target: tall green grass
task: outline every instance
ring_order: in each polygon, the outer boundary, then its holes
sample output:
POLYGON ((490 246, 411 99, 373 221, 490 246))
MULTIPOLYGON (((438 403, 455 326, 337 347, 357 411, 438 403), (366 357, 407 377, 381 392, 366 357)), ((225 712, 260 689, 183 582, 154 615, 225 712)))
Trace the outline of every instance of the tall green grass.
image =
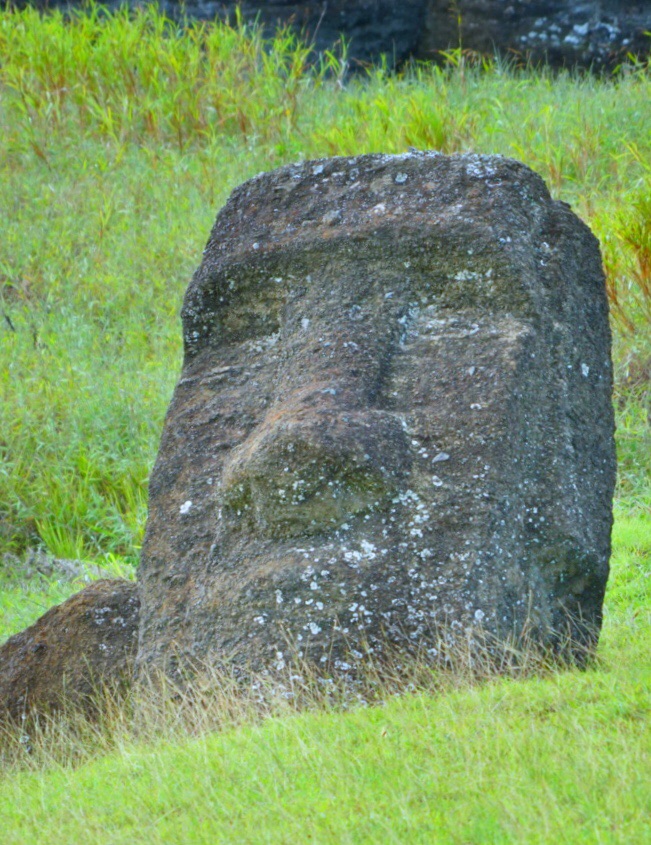
POLYGON ((651 445, 648 422, 649 382, 643 375, 651 357, 651 109, 651 75, 646 68, 628 69, 612 80, 516 71, 497 63, 473 66, 459 53, 448 67, 414 67, 397 76, 378 68, 361 77, 347 78, 343 53, 316 57, 287 30, 266 41, 255 27, 194 23, 181 28, 152 9, 107 14, 94 7, 65 21, 59 13, 42 16, 32 9, 0 13, 0 385, 0 553, 41 545, 58 555, 100 560, 108 554, 137 559, 146 511, 146 486, 164 414, 180 364, 179 307, 184 288, 198 262, 216 211, 236 184, 257 172, 300 158, 379 151, 400 152, 411 146, 449 152, 471 150, 516 156, 540 171, 555 195, 571 202, 601 238, 608 272, 616 350, 621 505, 632 509, 650 506, 651 445))

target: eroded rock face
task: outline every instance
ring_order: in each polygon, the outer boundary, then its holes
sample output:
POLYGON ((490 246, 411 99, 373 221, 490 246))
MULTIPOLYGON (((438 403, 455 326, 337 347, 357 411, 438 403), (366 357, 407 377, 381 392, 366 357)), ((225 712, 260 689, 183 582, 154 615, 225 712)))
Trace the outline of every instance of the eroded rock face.
POLYGON ((29 715, 53 712, 65 704, 86 705, 102 685, 119 683, 129 679, 136 651, 139 614, 139 602, 135 583, 121 580, 102 580, 93 583, 65 602, 51 609, 32 626, 9 639, 0 649, 0 718, 18 720, 29 715))
MULTIPOLYGON (((348 46, 348 54, 353 66, 375 63, 384 55, 389 66, 399 65, 407 59, 437 59, 440 52, 460 47, 492 56, 495 52, 522 60, 549 63, 556 66, 580 66, 598 68, 613 68, 631 54, 648 57, 651 41, 645 33, 651 30, 651 0, 496 0, 327 0, 308 0, 299 4, 280 0, 231 2, 220 0, 163 0, 158 4, 171 18, 232 19, 238 5, 246 22, 258 20, 271 31, 279 24, 290 24, 319 50, 329 50, 342 35, 348 46)), ((68 0, 35 0, 34 5, 48 7, 76 5, 68 0)), ((122 0, 109 0, 105 5, 114 8, 122 4, 122 0)))
POLYGON ((281 668, 294 647, 308 659, 345 671, 368 646, 379 654, 389 643, 436 653, 437 637, 481 629, 502 638, 528 631, 542 643, 569 625, 576 641, 594 642, 599 626, 610 551, 611 507, 615 472, 609 330, 604 280, 597 241, 566 204, 552 201, 542 180, 524 165, 504 158, 417 153, 313 161, 260 175, 236 189, 217 219, 200 266, 187 290, 183 312, 185 362, 169 411, 150 487, 150 510, 139 575, 142 603, 139 664, 173 670, 177 660, 224 661, 261 669, 281 668))
POLYGON ((461 45, 482 54, 492 54, 496 51, 511 58, 568 67, 575 66, 612 69, 629 55, 648 56, 650 43, 645 33, 651 27, 651 2, 644 0, 633 2, 626 0, 529 0, 479 0, 429 0, 425 21, 425 28, 415 51, 420 58, 433 58, 438 51, 461 45))

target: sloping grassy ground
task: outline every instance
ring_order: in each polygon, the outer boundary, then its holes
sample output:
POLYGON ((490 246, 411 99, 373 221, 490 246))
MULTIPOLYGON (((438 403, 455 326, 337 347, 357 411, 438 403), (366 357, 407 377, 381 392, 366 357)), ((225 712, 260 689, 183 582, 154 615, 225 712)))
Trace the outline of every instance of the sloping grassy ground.
MULTIPOLYGON (((234 186, 255 173, 299 158, 415 148, 500 153, 520 158, 543 174, 555 196, 570 202, 601 238, 608 275, 615 341, 620 472, 613 565, 599 663, 586 673, 568 672, 538 680, 502 681, 434 696, 408 696, 381 707, 346 713, 306 713, 189 740, 171 728, 165 740, 144 744, 128 730, 73 755, 24 754, 27 773, 10 766, 0 785, 0 842, 220 842, 651 842, 650 730, 651 432, 649 425, 651 344, 651 78, 648 68, 628 68, 612 81, 514 71, 498 66, 476 67, 460 53, 446 69, 415 68, 399 77, 377 71, 350 81, 335 55, 314 64, 307 50, 285 33, 265 44, 255 32, 198 25, 180 32, 154 13, 104 16, 93 10, 70 24, 30 12, 0 14, 0 555, 39 545, 60 556, 82 558, 122 569, 136 562, 146 513, 146 484, 167 404, 180 366, 179 304, 218 209, 234 186)), ((5 569, 0 575, 0 639, 25 626, 80 585, 22 580, 5 569)))
MULTIPOLYGON (((599 660, 589 671, 569 671, 523 680, 500 679, 478 686, 461 685, 435 695, 419 693, 390 696, 383 706, 324 712, 323 707, 299 714, 244 722, 244 726, 187 737, 188 728, 175 727, 173 717, 157 742, 143 742, 128 729, 90 736, 87 748, 74 747, 69 759, 59 753, 24 755, 27 771, 7 770, 0 783, 0 830, 7 845, 104 843, 288 843, 482 843, 645 843, 651 841, 651 652, 651 517, 622 517, 616 533, 616 551, 599 660)), ((70 743, 64 725, 62 741, 70 743)))
POLYGON ((74 771, 58 769, 42 774, 20 775, 3 784, 0 813, 7 843, 65 843, 299 843, 546 843, 649 842, 648 779, 651 745, 645 721, 649 715, 648 700, 641 690, 620 690, 621 675, 615 671, 516 684, 501 682, 439 698, 419 696, 394 701, 384 707, 343 714, 310 713, 182 743, 165 743, 153 748, 128 748, 74 771))

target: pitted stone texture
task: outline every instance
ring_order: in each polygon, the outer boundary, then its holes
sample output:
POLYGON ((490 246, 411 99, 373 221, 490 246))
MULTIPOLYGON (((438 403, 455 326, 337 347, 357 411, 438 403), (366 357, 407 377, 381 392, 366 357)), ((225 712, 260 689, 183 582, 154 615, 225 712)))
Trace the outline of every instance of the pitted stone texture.
POLYGON ((103 685, 120 683, 129 679, 136 653, 139 615, 139 603, 135 583, 121 580, 102 580, 93 583, 63 603, 51 609, 26 630, 10 638, 0 649, 0 719, 10 718, 16 720, 31 715, 49 713, 66 704, 87 705, 103 685))
POLYGON ((236 189, 217 219, 200 266, 187 290, 183 311, 185 362, 168 414, 150 488, 150 510, 139 575, 143 608, 138 663, 172 669, 176 660, 207 660, 280 670, 294 647, 306 658, 346 671, 367 646, 380 653, 388 645, 436 652, 437 637, 481 629, 500 638, 527 632, 546 644, 562 629, 583 643, 594 643, 599 627, 610 552, 611 508, 615 472, 609 327, 604 279, 597 241, 566 204, 553 201, 540 177, 518 162, 498 157, 413 154, 315 160, 261 175, 236 189))
POLYGON ((556 67, 580 66, 595 69, 613 69, 632 55, 643 57, 649 54, 650 42, 646 33, 651 26, 651 2, 645 0, 531 0, 428 0, 425 24, 416 52, 419 58, 434 58, 441 51, 459 45, 479 53, 492 55, 496 52, 516 60, 550 64, 556 67))

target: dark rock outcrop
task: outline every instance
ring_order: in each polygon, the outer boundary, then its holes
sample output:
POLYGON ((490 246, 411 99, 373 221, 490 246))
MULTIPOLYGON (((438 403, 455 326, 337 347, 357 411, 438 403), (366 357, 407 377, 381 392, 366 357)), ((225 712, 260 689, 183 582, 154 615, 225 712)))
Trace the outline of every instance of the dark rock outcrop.
MULTIPOLYGON (((298 3, 290 3, 274 0, 267 2, 213 2, 207 1, 196 8, 200 17, 232 19, 234 8, 239 5, 245 20, 260 20, 270 32, 279 24, 290 24, 320 51, 330 49, 343 37, 350 48, 350 57, 355 65, 376 63, 384 53, 390 66, 398 65, 415 54, 426 20, 427 0, 344 0, 320 0, 298 3)), ((175 4, 170 1, 167 7, 171 15, 175 13, 175 4)))
POLYGON ((629 55, 648 56, 651 46, 651 40, 644 32, 651 30, 651 2, 644 0, 633 2, 626 0, 556 0, 459 0, 455 3, 445 0, 429 0, 424 33, 415 51, 419 58, 432 58, 440 51, 456 45, 484 54, 499 53, 516 59, 566 67, 577 66, 612 69, 629 55))
MULTIPOLYGON (((240 5, 245 21, 259 20, 270 30, 278 24, 291 24, 320 50, 330 49, 342 35, 346 40, 353 65, 376 62, 385 54, 390 67, 409 58, 438 59, 441 52, 460 46, 484 54, 502 53, 522 61, 544 62, 557 66, 581 66, 597 68, 613 68, 629 55, 649 56, 651 40, 645 33, 651 30, 651 0, 583 0, 434 0, 308 0, 299 4, 280 0, 229 2, 218 0, 163 0, 159 5, 171 18, 233 19, 236 6, 240 5)), ((36 5, 42 7, 70 6, 69 0, 37 0, 36 5)), ((122 3, 110 0, 106 5, 115 8, 122 3)))
POLYGON ((597 240, 564 203, 553 201, 540 177, 518 162, 498 157, 415 154, 315 160, 259 176, 237 188, 218 217, 200 265, 187 291, 183 312, 185 362, 169 411, 150 487, 150 510, 139 575, 142 600, 139 665, 173 671, 178 661, 205 661, 278 671, 294 654, 346 673, 368 648, 380 656, 385 648, 427 651, 435 658, 440 639, 527 636, 552 647, 567 633, 579 648, 596 643, 608 570, 615 464, 607 297, 597 240))
POLYGON ((92 584, 62 604, 51 609, 32 626, 9 639, 0 649, 0 718, 18 720, 36 714, 50 713, 67 704, 86 706, 92 703, 94 694, 107 684, 115 686, 129 679, 137 646, 139 603, 135 583, 121 580, 101 580, 92 584))

